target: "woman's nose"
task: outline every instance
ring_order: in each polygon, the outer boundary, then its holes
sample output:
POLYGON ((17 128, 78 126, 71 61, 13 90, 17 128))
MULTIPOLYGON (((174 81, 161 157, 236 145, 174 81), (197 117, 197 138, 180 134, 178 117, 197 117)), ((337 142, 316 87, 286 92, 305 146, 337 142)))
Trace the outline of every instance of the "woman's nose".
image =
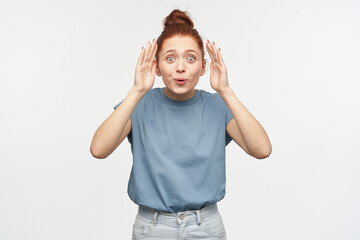
POLYGON ((184 61, 179 60, 177 65, 176 70, 178 72, 184 72, 185 70, 185 66, 183 62, 184 61))

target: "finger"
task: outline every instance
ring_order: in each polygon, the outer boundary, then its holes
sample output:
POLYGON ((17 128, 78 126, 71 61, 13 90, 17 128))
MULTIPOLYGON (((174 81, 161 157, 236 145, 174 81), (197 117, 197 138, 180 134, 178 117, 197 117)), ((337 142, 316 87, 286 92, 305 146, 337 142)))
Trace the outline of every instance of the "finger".
POLYGON ((155 58, 156 53, 158 48, 158 46, 154 38, 154 45, 152 50, 151 59, 154 60, 155 58))
POLYGON ((152 58, 153 54, 153 51, 155 47, 154 38, 153 40, 150 44, 148 55, 148 59, 147 57, 146 62, 152 62, 153 60, 153 56, 152 58))
POLYGON ((214 62, 214 58, 213 54, 209 41, 207 41, 206 46, 206 48, 212 61, 213 62, 214 62))
POLYGON ((217 56, 216 53, 216 49, 214 41, 210 44, 209 43, 209 47, 211 50, 213 57, 214 64, 218 64, 219 61, 217 56))
POLYGON ((151 43, 148 41, 145 51, 144 63, 148 62, 149 57, 150 53, 149 54, 151 47, 151 43))
POLYGON ((151 74, 152 76, 155 75, 156 65, 156 63, 155 60, 151 67, 151 74))
POLYGON ((156 59, 156 54, 158 47, 157 43, 155 43, 155 46, 154 51, 152 56, 153 62, 154 60, 156 64, 158 61, 158 59, 156 59))
POLYGON ((215 44, 214 40, 211 45, 214 55, 214 60, 215 58, 216 63, 219 63, 219 59, 218 52, 215 45, 215 44))
POLYGON ((208 49, 209 47, 212 56, 213 70, 217 69, 218 67, 219 66, 220 66, 218 58, 216 54, 216 52, 215 43, 213 42, 208 44, 208 49))
POLYGON ((212 61, 213 61, 213 54, 210 44, 209 40, 207 40, 206 47, 207 50, 212 61))
POLYGON ((226 66, 225 65, 221 52, 221 50, 219 47, 218 53, 219 52, 218 56, 219 54, 220 63, 222 66, 226 66))
POLYGON ((151 44, 150 55, 149 61, 153 61, 154 59, 154 51, 156 54, 156 48, 157 44, 155 40, 154 38, 151 44))
POLYGON ((143 63, 144 59, 144 56, 145 50, 143 46, 140 54, 140 55, 138 59, 137 65, 141 65, 143 63))
POLYGON ((215 50, 213 51, 215 51, 216 59, 218 64, 221 65, 220 55, 219 52, 219 48, 218 50, 215 46, 215 50))

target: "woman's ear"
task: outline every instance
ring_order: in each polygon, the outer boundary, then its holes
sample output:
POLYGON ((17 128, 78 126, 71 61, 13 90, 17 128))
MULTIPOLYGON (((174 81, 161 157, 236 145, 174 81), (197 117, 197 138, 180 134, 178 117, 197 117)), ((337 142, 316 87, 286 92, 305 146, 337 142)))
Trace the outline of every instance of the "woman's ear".
POLYGON ((200 76, 203 76, 205 72, 206 68, 206 59, 204 59, 202 65, 200 76))

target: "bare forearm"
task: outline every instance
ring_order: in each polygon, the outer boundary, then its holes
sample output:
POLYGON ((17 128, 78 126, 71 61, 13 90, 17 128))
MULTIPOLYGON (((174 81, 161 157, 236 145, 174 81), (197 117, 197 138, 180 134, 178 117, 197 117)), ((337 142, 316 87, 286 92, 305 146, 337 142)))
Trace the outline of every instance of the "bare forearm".
POLYGON ((130 117, 136 106, 146 92, 138 91, 133 87, 120 105, 116 109, 100 126, 95 133, 91 145, 90 150, 93 155, 99 158, 103 158, 106 157, 114 151, 117 146, 120 137, 130 117))
POLYGON ((238 99, 232 89, 229 86, 225 91, 218 93, 222 98, 229 108, 242 135, 248 149, 253 155, 258 156, 265 156, 270 154, 272 149, 270 141, 266 132, 262 126, 252 115, 242 104, 238 99))

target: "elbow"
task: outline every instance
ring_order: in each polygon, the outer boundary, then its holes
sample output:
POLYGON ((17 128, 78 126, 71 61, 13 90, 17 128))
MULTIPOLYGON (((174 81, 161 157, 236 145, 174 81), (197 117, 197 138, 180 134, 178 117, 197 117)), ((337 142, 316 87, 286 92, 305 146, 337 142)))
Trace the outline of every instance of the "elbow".
POLYGON ((270 155, 272 151, 271 145, 268 150, 265 151, 261 154, 257 154, 259 155, 254 156, 255 158, 260 160, 263 159, 268 158, 270 155))
POLYGON ((270 154, 263 154, 265 155, 261 155, 254 157, 260 160, 264 159, 268 157, 269 157, 270 154))
POLYGON ((99 148, 100 147, 96 147, 92 145, 90 147, 90 151, 93 157, 97 158, 98 159, 103 159, 107 158, 108 154, 104 154, 106 153, 99 148))

